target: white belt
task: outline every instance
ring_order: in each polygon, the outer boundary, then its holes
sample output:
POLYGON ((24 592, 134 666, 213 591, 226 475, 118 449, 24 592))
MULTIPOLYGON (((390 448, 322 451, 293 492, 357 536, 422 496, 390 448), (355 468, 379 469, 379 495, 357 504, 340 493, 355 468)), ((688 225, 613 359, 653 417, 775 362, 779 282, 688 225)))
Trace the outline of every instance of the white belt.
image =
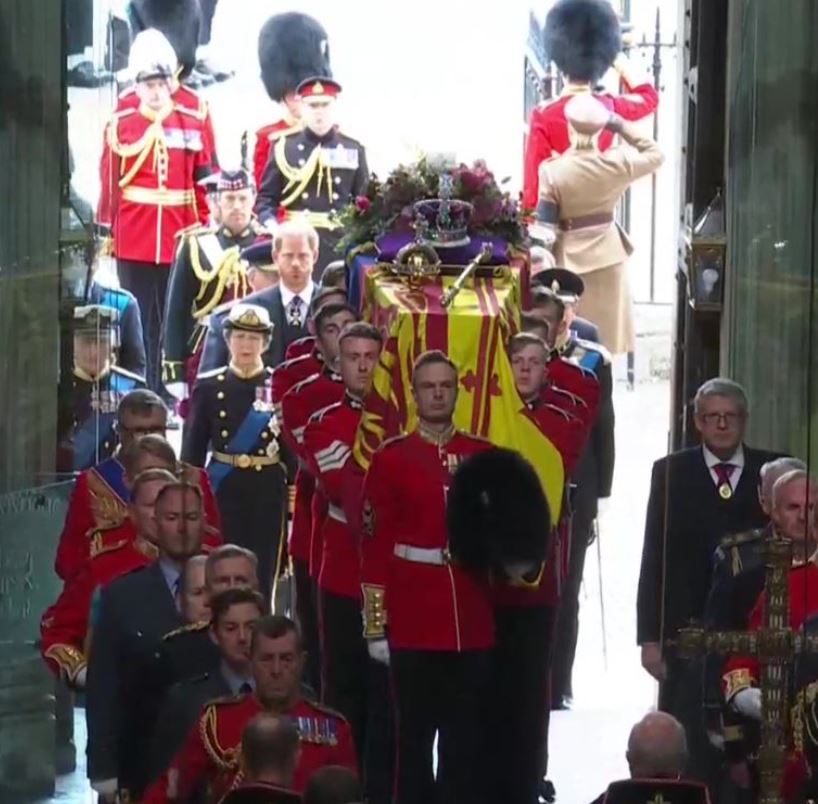
POLYGON ((440 566, 444 566, 449 564, 451 559, 448 549, 438 548, 424 548, 403 544, 396 544, 394 548, 394 555, 399 558, 412 562, 440 566))
POLYGON ((328 516, 333 519, 337 521, 342 523, 347 524, 347 519, 345 514, 342 508, 332 504, 328 504, 328 516))

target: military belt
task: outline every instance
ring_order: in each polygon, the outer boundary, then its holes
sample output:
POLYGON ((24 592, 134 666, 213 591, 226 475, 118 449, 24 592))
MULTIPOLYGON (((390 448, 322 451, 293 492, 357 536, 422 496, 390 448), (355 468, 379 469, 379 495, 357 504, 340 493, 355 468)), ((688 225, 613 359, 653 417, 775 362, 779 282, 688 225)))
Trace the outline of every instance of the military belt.
POLYGON ((559 228, 563 231, 570 231, 597 226, 606 225, 612 223, 614 218, 612 213, 600 213, 596 214, 572 218, 562 219, 559 222, 559 228))
POLYGON ((285 220, 301 219, 309 223, 313 228, 320 229, 335 229, 340 227, 339 223, 331 217, 330 213, 314 212, 306 210, 287 210, 284 216, 285 220))
POLYGON ((193 190, 175 190, 164 188, 147 188, 130 185, 122 189, 122 198, 133 203, 158 206, 186 206, 195 204, 195 194, 193 190))
POLYGON ((347 524, 347 519, 342 507, 330 504, 328 506, 328 516, 336 521, 341 522, 339 523, 347 524))
POLYGON ((246 469, 274 465, 279 463, 279 457, 265 455, 261 456, 257 456, 245 454, 230 454, 217 451, 212 451, 212 459, 218 462, 227 464, 240 469, 246 469))
POLYGON ((438 566, 445 566, 451 563, 451 557, 448 549, 442 548, 424 548, 403 544, 396 544, 394 548, 394 555, 399 558, 410 562, 438 566))

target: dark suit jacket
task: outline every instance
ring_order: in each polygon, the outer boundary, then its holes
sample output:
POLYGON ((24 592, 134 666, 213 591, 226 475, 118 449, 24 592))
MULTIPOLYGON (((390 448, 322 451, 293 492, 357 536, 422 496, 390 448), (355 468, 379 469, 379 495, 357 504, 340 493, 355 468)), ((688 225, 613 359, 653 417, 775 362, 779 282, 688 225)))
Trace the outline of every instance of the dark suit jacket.
POLYGON ((94 631, 88 666, 86 713, 88 728, 88 774, 90 779, 119 778, 120 786, 140 793, 147 769, 147 754, 158 705, 158 694, 154 670, 156 652, 163 635, 180 626, 182 622, 158 562, 115 580, 102 590, 99 621, 94 631))
POLYGON ((575 332, 578 338, 596 343, 600 342, 599 330, 597 326, 591 322, 577 315, 571 325, 570 329, 575 332))
POLYGON ((691 620, 702 621, 711 575, 711 561, 714 551, 723 537, 765 525, 766 519, 758 503, 757 490, 760 468, 766 462, 780 456, 776 453, 754 449, 744 445, 745 464, 733 496, 727 500, 722 500, 705 462, 701 446, 692 447, 664 457, 654 464, 647 513, 637 600, 637 639, 639 643, 665 641, 691 620))
POLYGON ((231 690, 221 673, 217 669, 210 672, 175 684, 168 692, 163 702, 156 723, 152 744, 150 765, 151 769, 150 777, 152 781, 157 780, 168 767, 176 754, 183 745, 188 734, 195 725, 203 707, 208 701, 230 695, 231 690))
MULTIPOLYGON (((241 303, 255 304, 267 309, 274 327, 273 338, 264 358, 266 366, 274 367, 283 362, 287 346, 293 341, 308 334, 306 323, 299 329, 288 329, 280 289, 277 285, 254 293, 241 300, 241 303)), ((224 308, 211 314, 199 372, 204 373, 228 364, 229 354, 223 332, 223 323, 230 310, 224 308)))

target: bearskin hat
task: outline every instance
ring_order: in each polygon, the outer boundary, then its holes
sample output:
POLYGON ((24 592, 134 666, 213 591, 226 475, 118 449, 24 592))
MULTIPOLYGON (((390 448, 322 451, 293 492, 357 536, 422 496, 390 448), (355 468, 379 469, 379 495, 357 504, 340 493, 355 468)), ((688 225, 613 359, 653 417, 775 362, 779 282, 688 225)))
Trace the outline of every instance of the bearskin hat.
POLYGON ((512 562, 543 562, 546 556, 548 536, 551 529, 551 516, 539 477, 529 462, 517 452, 509 449, 496 447, 468 457, 456 470, 447 497, 447 526, 451 555, 463 566, 476 570, 499 569, 512 562))
POLYGON ((600 79, 611 66, 622 48, 620 23, 614 10, 608 0, 559 0, 547 14, 544 33, 544 44, 546 52, 562 73, 574 80, 594 82, 600 79))
POLYGON ((129 6, 129 21, 133 38, 143 30, 154 28, 163 33, 175 50, 181 69, 181 78, 189 75, 196 63, 196 54, 201 23, 201 11, 198 0, 132 0, 129 6))
POLYGON ((290 12, 275 15, 268 19, 260 31, 258 43, 258 54, 262 80, 270 99, 281 102, 288 92, 293 92, 302 81, 312 76, 332 77, 327 34, 323 26, 311 16, 296 12, 290 12))

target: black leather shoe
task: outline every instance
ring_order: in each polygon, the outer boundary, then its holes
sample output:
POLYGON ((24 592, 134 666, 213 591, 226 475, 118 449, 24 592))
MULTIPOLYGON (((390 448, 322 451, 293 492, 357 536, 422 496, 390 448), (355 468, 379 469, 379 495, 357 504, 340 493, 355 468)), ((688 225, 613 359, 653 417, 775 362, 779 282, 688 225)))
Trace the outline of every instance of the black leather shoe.
POLYGON ((573 703, 573 699, 569 696, 561 696, 556 698, 552 701, 551 708, 552 711, 560 711, 571 710, 573 703))
POLYGON ((556 799, 556 792, 553 783, 547 779, 543 779, 540 783, 538 794, 538 804, 552 804, 556 799))

